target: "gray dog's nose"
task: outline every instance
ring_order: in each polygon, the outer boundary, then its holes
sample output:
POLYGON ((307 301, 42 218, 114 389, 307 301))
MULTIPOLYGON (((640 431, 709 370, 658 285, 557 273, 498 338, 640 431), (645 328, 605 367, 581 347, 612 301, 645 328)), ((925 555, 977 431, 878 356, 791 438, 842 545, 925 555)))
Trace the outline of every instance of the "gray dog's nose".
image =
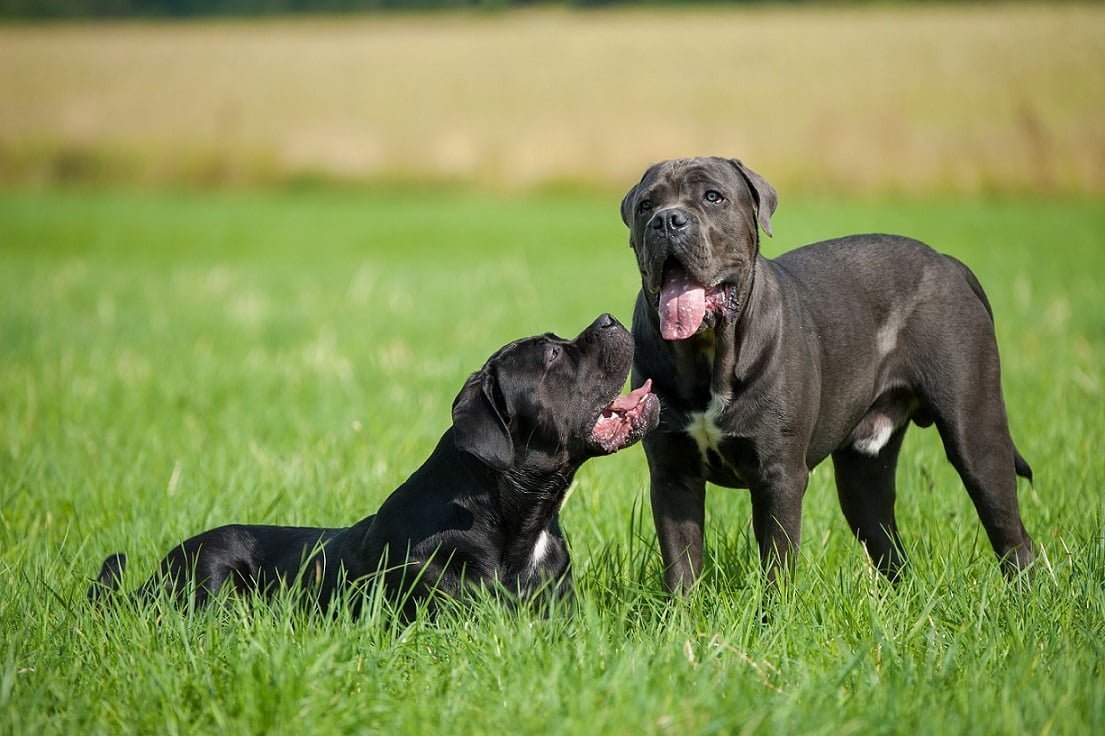
POLYGON ((681 231, 687 227, 689 220, 688 215, 685 210, 678 208, 669 208, 656 213, 651 222, 651 227, 655 230, 661 230, 673 233, 681 231))

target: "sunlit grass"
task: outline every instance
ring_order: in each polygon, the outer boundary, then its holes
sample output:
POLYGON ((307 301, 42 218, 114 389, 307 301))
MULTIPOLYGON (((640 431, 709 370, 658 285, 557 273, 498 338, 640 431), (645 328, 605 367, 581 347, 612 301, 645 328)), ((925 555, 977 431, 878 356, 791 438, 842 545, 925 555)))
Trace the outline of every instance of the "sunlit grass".
POLYGON ((871 229, 913 234, 971 264, 989 293, 997 318, 1010 420, 1017 443, 1036 471, 1036 486, 1019 488, 1025 523, 1045 553, 1033 579, 1011 587, 1001 577, 972 507, 932 431, 911 431, 900 467, 898 514, 913 565, 897 590, 875 577, 842 522, 827 466, 814 471, 806 501, 799 573, 764 625, 746 492, 710 489, 707 575, 692 600, 672 605, 662 591, 640 448, 584 466, 562 520, 573 551, 579 597, 575 611, 545 621, 485 604, 406 626, 378 610, 363 618, 312 616, 287 600, 186 614, 172 609, 90 609, 82 594, 106 553, 125 550, 131 557, 130 585, 149 573, 168 546, 203 528, 230 521, 340 526, 369 513, 431 451, 462 382, 502 342, 548 329, 571 335, 607 309, 628 322, 636 280, 615 197, 494 198, 454 193, 151 194, 44 191, 0 194, 0 729, 12 733, 380 732, 385 733, 1097 733, 1105 726, 1102 623, 1105 619, 1104 464, 1101 456, 1105 299, 1099 284, 1105 216, 1096 205, 1037 201, 904 204, 782 199, 770 253, 818 238, 871 229))

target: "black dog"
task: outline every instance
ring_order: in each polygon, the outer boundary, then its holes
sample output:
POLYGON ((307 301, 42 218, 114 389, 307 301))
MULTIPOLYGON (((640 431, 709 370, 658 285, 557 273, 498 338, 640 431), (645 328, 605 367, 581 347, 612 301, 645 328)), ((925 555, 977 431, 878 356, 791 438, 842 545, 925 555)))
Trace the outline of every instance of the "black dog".
POLYGON ((649 376, 663 407, 661 426, 644 441, 651 474, 651 501, 665 567, 665 583, 674 591, 691 585, 702 568, 705 483, 750 488, 755 536, 769 579, 799 544, 802 501, 810 469, 832 454, 840 503, 850 526, 882 573, 895 580, 904 561, 894 513, 896 460, 908 425, 936 425, 949 458, 965 484, 996 553, 1009 573, 1026 567, 1033 559, 1032 542, 1021 521, 1016 494, 1016 474, 1031 478, 1031 471, 1011 440, 1001 388, 998 354, 990 306, 977 279, 963 264, 914 240, 892 235, 858 235, 804 247, 769 261, 760 255, 757 223, 769 235, 777 198, 774 188, 739 161, 714 157, 671 161, 652 165, 620 205, 643 282, 632 321, 635 340, 634 386, 649 376))
MULTIPOLYGON (((548 334, 516 341, 500 349, 466 383, 453 403, 453 422, 428 460, 371 515, 348 529, 244 525, 223 526, 187 540, 168 554, 157 573, 137 591, 142 598, 164 590, 178 600, 192 590, 199 605, 228 585, 239 591, 267 592, 297 582, 316 596, 322 609, 350 584, 383 575, 387 593, 410 615, 432 592, 461 597, 466 586, 488 586, 522 600, 571 593, 569 555, 557 521, 560 508, 576 470, 589 458, 615 452, 637 441, 658 423, 659 403, 646 385, 625 396, 618 395, 629 372, 633 351, 632 336, 611 315, 603 315, 571 342, 548 334)), ((126 558, 113 554, 88 593, 91 599, 118 588, 126 558)))

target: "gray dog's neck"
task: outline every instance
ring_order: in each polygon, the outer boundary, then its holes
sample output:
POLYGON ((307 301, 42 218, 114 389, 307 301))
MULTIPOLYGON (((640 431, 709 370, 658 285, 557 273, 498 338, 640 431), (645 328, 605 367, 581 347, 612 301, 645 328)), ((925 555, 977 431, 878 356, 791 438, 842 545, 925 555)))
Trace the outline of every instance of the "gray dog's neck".
POLYGON ((770 264, 758 254, 748 275, 740 286, 740 309, 733 319, 720 322, 711 332, 713 343, 713 356, 710 382, 712 395, 720 397, 726 396, 755 372, 769 354, 778 335, 773 327, 778 321, 777 285, 770 264))

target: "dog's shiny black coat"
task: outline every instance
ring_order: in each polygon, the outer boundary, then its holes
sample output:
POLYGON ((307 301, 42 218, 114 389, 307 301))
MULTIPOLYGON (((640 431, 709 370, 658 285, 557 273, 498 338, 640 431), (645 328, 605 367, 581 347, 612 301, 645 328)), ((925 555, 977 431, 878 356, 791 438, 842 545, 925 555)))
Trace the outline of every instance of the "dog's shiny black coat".
POLYGON ((904 560, 894 514, 896 462, 907 424, 937 425, 949 458, 967 487, 994 549, 1009 571, 1021 570, 1033 560, 1032 542, 1020 519, 1015 476, 1032 474, 1011 441, 1001 389, 998 353, 990 307, 978 281, 963 264, 916 241, 894 235, 858 235, 806 246, 769 261, 759 254, 759 225, 769 236, 778 195, 765 180, 736 159, 698 158, 664 162, 650 167, 623 200, 621 209, 642 280, 632 325, 636 344, 633 385, 650 378, 663 406, 661 426, 644 440, 651 476, 651 500, 669 588, 676 591, 692 584, 701 570, 706 482, 750 489, 755 533, 768 577, 793 553, 800 539, 802 502, 810 470, 831 454, 840 502, 848 523, 881 571, 895 579, 904 560), (657 310, 666 273, 675 267, 705 288, 726 290, 735 305, 731 313, 705 319, 697 333, 686 339, 664 340, 657 310))
MULTIPOLYGON (((253 525, 226 525, 185 540, 165 557, 157 573, 136 592, 142 598, 164 590, 178 600, 192 592, 200 605, 228 585, 237 590, 267 593, 291 583, 303 587, 324 608, 350 584, 383 575, 387 592, 409 616, 432 593, 461 597, 465 586, 483 586, 504 592, 513 600, 570 594, 572 584, 568 551, 558 523, 560 505, 577 469, 588 459, 607 452, 590 441, 590 432, 603 408, 617 396, 629 372, 634 347, 629 333, 611 315, 603 315, 571 342, 549 334, 516 341, 501 348, 465 384, 453 404, 453 422, 424 464, 390 495, 376 513, 347 528, 330 529, 253 525)), ((88 594, 94 599, 119 587, 126 557, 111 555, 88 594)), ((649 424, 636 428, 625 441, 629 445, 655 424, 655 411, 649 424)))

